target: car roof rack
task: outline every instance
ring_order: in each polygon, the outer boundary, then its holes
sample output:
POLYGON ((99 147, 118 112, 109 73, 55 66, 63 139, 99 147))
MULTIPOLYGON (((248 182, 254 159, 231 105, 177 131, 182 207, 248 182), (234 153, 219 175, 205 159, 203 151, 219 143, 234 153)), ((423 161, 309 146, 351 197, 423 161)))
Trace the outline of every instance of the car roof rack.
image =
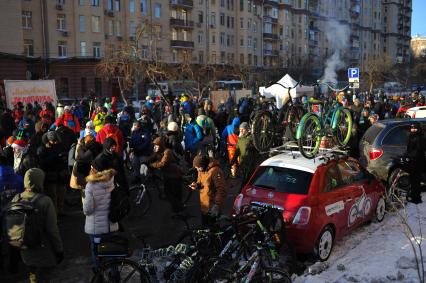
MULTIPOLYGON (((349 156, 349 150, 336 147, 332 148, 320 148, 315 158, 317 158, 320 160, 324 160, 327 162, 331 160, 336 159, 343 157, 349 156)), ((292 155, 293 159, 295 159, 298 157, 303 157, 299 150, 299 146, 293 141, 289 141, 280 146, 271 149, 269 153, 269 157, 284 153, 288 153, 292 155)))

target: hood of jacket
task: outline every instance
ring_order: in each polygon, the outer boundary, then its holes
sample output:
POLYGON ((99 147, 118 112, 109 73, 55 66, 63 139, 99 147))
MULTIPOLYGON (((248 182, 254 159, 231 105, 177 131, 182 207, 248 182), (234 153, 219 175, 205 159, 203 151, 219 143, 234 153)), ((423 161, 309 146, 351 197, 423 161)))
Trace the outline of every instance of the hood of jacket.
POLYGON ((97 183, 98 182, 106 182, 111 180, 117 172, 113 169, 109 169, 102 171, 92 174, 86 177, 86 181, 89 182, 97 183))
POLYGON ((213 168, 215 167, 219 167, 220 165, 218 161, 214 159, 211 159, 209 164, 207 170, 208 171, 213 168))
POLYGON ((240 123, 240 119, 237 117, 233 119, 232 124, 234 127, 239 127, 240 123))

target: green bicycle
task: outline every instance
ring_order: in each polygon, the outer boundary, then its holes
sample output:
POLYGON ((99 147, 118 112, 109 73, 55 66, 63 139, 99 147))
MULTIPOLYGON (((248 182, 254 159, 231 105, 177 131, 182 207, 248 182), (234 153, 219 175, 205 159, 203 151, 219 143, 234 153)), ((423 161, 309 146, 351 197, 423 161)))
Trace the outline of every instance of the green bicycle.
MULTIPOLYGON (((353 125, 353 121, 352 116, 349 110, 337 102, 337 96, 331 108, 328 108, 326 103, 322 103, 323 109, 319 114, 311 112, 306 113, 302 118, 298 127, 296 135, 296 139, 298 143, 299 150, 304 157, 311 159, 315 157, 319 150, 322 138, 325 136, 331 136, 336 144, 340 147, 345 147, 348 143, 350 139, 353 125)), ((317 83, 319 84, 323 84, 327 86, 333 91, 337 93, 344 91, 348 88, 348 86, 342 89, 336 89, 332 87, 327 83, 317 83)))

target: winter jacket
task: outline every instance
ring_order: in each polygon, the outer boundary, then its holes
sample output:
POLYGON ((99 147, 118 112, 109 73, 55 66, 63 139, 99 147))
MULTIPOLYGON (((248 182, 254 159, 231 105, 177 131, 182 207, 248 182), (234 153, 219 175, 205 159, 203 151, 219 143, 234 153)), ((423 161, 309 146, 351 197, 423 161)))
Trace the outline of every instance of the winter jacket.
POLYGON ((56 127, 59 127, 60 124, 62 124, 67 127, 71 129, 75 134, 78 134, 80 131, 80 124, 78 119, 73 113, 69 112, 63 112, 65 113, 58 117, 58 118, 55 122, 56 127))
MULTIPOLYGON (((38 148, 37 153, 38 159, 40 163, 40 168, 46 173, 45 179, 45 183, 55 183, 66 182, 68 181, 63 179, 66 178, 68 174, 67 163, 68 165, 68 152, 65 152, 61 144, 52 145, 46 141, 42 146, 38 148)), ((47 141, 46 135, 42 138, 47 141)))
POLYGON ((127 137, 131 135, 132 121, 130 118, 129 114, 125 115, 121 115, 119 119, 118 120, 118 126, 122 132, 125 137, 127 137))
POLYGON ((128 191, 128 184, 124 168, 123 159, 116 153, 115 152, 111 153, 106 150, 107 147, 105 142, 103 145, 103 151, 94 159, 98 159, 98 160, 101 164, 105 164, 103 170, 109 169, 113 169, 117 172, 114 179, 115 179, 116 184, 118 184, 120 188, 126 192, 128 191))
POLYGON ((224 174, 217 161, 211 159, 206 172, 198 172, 197 182, 201 187, 200 192, 199 190, 200 195, 201 211, 206 214, 210 208, 215 204, 219 206, 220 210, 223 210, 227 193, 225 179, 224 174))
POLYGON ((410 172, 419 174, 423 173, 426 163, 425 156, 425 141, 422 132, 418 131, 420 132, 413 134, 411 133, 409 136, 407 147, 405 155, 409 158, 410 162, 409 167, 410 172))
POLYGON ((35 133, 35 124, 33 120, 31 119, 24 118, 19 122, 18 127, 18 129, 22 130, 26 129, 24 130, 28 131, 30 137, 32 137, 35 133), (25 124, 28 124, 27 128, 26 126, 25 128, 25 124))
POLYGON ((52 111, 48 109, 40 111, 39 115, 40 119, 44 119, 42 118, 46 115, 50 117, 50 123, 52 123, 54 118, 54 114, 53 111, 52 111))
POLYGON ((88 176, 90 171, 91 163, 102 151, 102 146, 94 140, 86 144, 84 143, 77 145, 76 154, 76 164, 73 169, 73 174, 76 176, 84 176, 84 177, 88 176))
POLYGON ((6 137, 7 137, 11 136, 13 132, 16 127, 14 120, 14 119, 9 111, 2 113, 0 116, 0 128, 6 137))
POLYGON ((101 113, 97 113, 94 118, 93 121, 93 123, 95 127, 95 131, 98 132, 101 130, 105 123, 105 117, 108 115, 101 113))
POLYGON ((193 116, 194 108, 193 103, 189 101, 185 101, 181 103, 182 108, 183 106, 184 112, 184 113, 188 114, 192 116, 193 116))
POLYGON ((116 138, 113 137, 117 144, 116 147, 116 152, 120 154, 122 153, 124 144, 125 143, 122 132, 121 131, 116 125, 112 124, 106 124, 97 132, 96 141, 102 144, 103 144, 106 138, 111 135, 115 136, 116 138))
POLYGON ((200 127, 194 122, 189 124, 185 127, 184 138, 185 149, 190 151, 195 154, 199 147, 199 143, 202 141, 203 137, 202 131, 200 127))
POLYGON ((117 172, 111 168, 94 174, 90 174, 86 179, 87 182, 85 190, 85 196, 83 204, 83 211, 86 216, 85 225, 85 233, 92 235, 104 234, 119 230, 118 223, 111 223, 108 218, 111 199, 111 193, 114 188, 114 176, 117 172))
POLYGON ((180 179, 183 173, 181 169, 178 164, 178 161, 174 153, 171 149, 164 149, 164 145, 160 148, 160 152, 154 154, 149 158, 148 162, 152 162, 148 165, 155 169, 160 169, 163 175, 164 179, 180 179))
MULTIPOLYGON (((79 139, 83 139, 84 138, 88 135, 85 130, 86 129, 84 129, 80 131, 80 134, 79 139)), ((93 130, 92 131, 91 129, 90 134, 95 137, 97 136, 97 133, 93 130)))
MULTIPOLYGON (((43 195, 34 203, 39 212, 38 224, 40 222, 42 245, 39 247, 25 249, 21 249, 21 257, 26 266, 43 267, 50 267, 56 265, 56 254, 63 252, 63 246, 59 231, 57 224, 57 220, 55 208, 52 201, 48 196, 43 195)), ((23 199, 30 199, 34 197, 36 193, 24 191, 21 195, 23 199)))
POLYGON ((238 134, 235 132, 235 128, 238 128, 239 126, 240 121, 239 118, 234 118, 231 124, 225 127, 225 128, 222 133, 221 138, 224 143, 225 141, 228 146, 228 148, 235 148, 236 144, 238 140, 238 134))
POLYGON ((236 150, 233 158, 230 163, 234 164, 237 160, 239 156, 239 161, 240 169, 244 171, 248 171, 247 170, 251 171, 256 165, 258 158, 258 153, 253 144, 253 139, 251 135, 246 135, 248 136, 239 137, 239 138, 236 145, 236 150))
POLYGON ((165 144, 166 148, 172 149, 174 152, 180 155, 183 155, 184 153, 181 141, 182 141, 182 138, 179 132, 177 132, 167 131, 164 136, 165 144))
POLYGON ((137 156, 149 156, 152 152, 151 134, 149 130, 147 129, 142 128, 140 129, 132 132, 131 136, 130 145, 129 143, 130 147, 134 150, 134 154, 137 156))

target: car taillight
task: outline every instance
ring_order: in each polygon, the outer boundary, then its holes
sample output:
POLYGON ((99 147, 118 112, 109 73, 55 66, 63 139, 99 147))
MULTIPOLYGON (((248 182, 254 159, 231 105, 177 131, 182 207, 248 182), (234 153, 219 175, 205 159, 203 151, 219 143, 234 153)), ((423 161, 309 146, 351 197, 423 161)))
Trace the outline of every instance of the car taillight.
POLYGON ((373 160, 377 159, 382 156, 383 152, 383 150, 381 149, 376 148, 372 148, 369 153, 370 160, 373 160))
POLYGON ((304 225, 308 224, 310 219, 311 208, 309 207, 303 206, 301 207, 300 207, 293 221, 293 224, 304 225))
POLYGON ((243 200, 244 197, 243 194, 240 193, 235 199, 234 202, 234 209, 236 214, 239 214, 241 209, 241 207, 243 200))

